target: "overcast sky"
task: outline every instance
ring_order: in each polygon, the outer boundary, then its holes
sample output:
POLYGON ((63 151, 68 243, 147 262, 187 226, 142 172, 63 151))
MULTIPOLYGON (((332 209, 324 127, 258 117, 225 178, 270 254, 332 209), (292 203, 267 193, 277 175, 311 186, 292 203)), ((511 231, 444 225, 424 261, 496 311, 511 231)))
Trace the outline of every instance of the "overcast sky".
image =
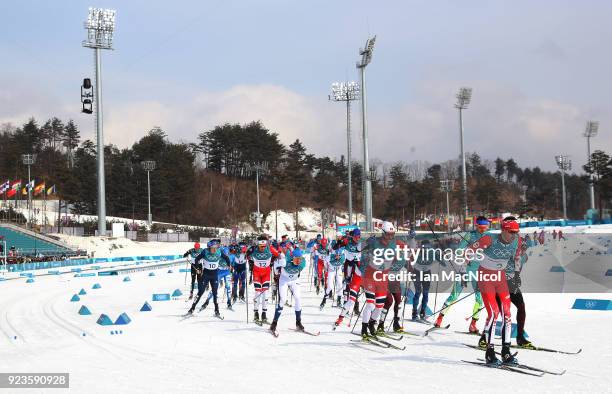
MULTIPOLYGON (((86 34, 83 25, 89 5, 117 9, 116 50, 103 52, 103 86, 106 142, 128 147, 154 126, 161 126, 172 140, 195 141, 198 133, 221 123, 260 120, 287 144, 299 137, 313 154, 338 157, 346 151, 344 105, 327 101, 331 82, 339 80, 357 80, 358 51, 369 35, 378 35, 372 62, 367 69, 368 110, 371 157, 387 162, 421 160, 436 162, 457 157, 459 138, 454 94, 461 85, 473 87, 473 102, 465 113, 465 150, 480 152, 485 158, 512 157, 521 165, 554 169, 554 154, 570 154, 577 169, 586 161, 586 141, 581 135, 587 120, 600 120, 600 133, 592 142, 593 149, 612 150, 611 80, 612 2, 604 0, 472 1, 396 1, 328 0, 104 1, 19 1, 0 2, 0 123, 11 122, 19 126, 31 116, 41 120, 54 116, 77 121, 84 138, 93 138, 93 116, 80 114, 79 87, 83 77, 93 77, 93 51, 80 46, 86 34)), ((360 144, 360 112, 357 104, 353 110, 354 144, 360 144)), ((361 158, 361 148, 355 150, 355 158, 361 158)))

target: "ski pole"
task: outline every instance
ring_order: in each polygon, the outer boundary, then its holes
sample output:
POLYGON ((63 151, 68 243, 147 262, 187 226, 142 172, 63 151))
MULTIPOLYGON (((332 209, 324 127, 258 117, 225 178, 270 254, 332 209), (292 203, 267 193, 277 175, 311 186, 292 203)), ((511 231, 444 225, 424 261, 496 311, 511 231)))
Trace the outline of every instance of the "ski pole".
POLYGON ((474 291, 460 298, 454 302, 450 305, 446 306, 444 306, 439 310, 436 311, 431 314, 431 316, 433 316, 439 313, 447 308, 452 305, 454 305, 459 302, 472 295, 476 292, 474 291))
POLYGON ((355 322, 352 327, 351 332, 352 334, 354 331, 354 329, 356 325, 359 320, 359 318, 362 312, 364 307, 367 305, 367 302, 368 301, 364 302, 363 303, 362 307, 361 307, 358 315, 355 322))
POLYGON ((472 318, 484 309, 486 308, 484 307, 482 307, 479 309, 471 315, 465 318, 466 321, 472 318))

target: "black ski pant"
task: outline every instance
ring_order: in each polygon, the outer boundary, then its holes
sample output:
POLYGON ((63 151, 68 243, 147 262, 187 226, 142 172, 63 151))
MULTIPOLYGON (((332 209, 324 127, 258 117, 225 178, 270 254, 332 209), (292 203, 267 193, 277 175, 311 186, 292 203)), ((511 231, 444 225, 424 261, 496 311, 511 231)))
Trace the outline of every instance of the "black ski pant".
POLYGON ((192 306, 192 310, 194 310, 200 299, 203 294, 208 286, 210 286, 213 296, 213 300, 215 311, 219 311, 218 304, 217 296, 218 284, 218 270, 216 269, 212 270, 204 269, 202 273, 198 278, 198 291, 197 296, 194 301, 192 306))

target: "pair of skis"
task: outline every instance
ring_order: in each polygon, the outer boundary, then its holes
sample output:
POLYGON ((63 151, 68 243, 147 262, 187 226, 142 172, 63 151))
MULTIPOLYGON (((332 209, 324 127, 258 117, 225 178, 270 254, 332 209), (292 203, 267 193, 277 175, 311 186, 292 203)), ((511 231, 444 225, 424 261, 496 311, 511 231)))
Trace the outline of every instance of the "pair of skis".
MULTIPOLYGON (((348 340, 352 343, 365 343, 384 348, 390 348, 403 351, 407 347, 403 346, 399 346, 387 341, 382 339, 378 336, 367 336, 360 339, 352 340, 348 340)), ((394 338, 388 334, 383 334, 385 338, 394 340, 399 341, 403 337, 394 338)), ((360 334, 356 333, 351 333, 357 336, 361 336, 360 334)))
POLYGON ((515 372, 526 374, 539 377, 548 374, 558 376, 564 375, 567 371, 565 370, 556 371, 548 370, 520 363, 505 364, 503 363, 491 364, 487 364, 484 359, 479 358, 478 361, 473 361, 461 360, 464 362, 477 365, 483 365, 489 367, 505 369, 510 371, 515 372))

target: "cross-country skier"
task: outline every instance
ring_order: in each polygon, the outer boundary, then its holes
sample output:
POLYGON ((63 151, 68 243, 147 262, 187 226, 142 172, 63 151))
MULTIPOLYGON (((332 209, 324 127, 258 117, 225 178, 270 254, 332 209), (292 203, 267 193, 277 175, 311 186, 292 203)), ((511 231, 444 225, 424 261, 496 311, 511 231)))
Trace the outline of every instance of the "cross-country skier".
MULTIPOLYGON (((510 301, 517 309, 516 317, 517 325, 517 334, 516 341, 517 345, 524 348, 533 349, 534 347, 531 342, 524 337, 524 330, 526 317, 525 304, 522 293, 520 289, 522 282, 520 276, 522 269, 527 261, 528 257, 526 251, 528 247, 524 240, 520 248, 520 267, 517 269, 514 258, 510 258, 506 267, 506 277, 510 294, 510 301)), ((504 219, 504 221, 516 221, 514 217, 509 216, 504 219)), ((502 305, 498 297, 498 306, 502 305)))
POLYGON ((269 245, 265 236, 259 236, 257 242, 257 247, 253 250, 249 256, 253 261, 253 280, 255 289, 254 304, 254 320, 258 323, 267 323, 267 301, 268 291, 270 287, 271 265, 272 259, 279 256, 278 251, 269 245), (259 312, 261 309, 261 321, 259 312))
POLYGON ((383 236, 376 238, 370 238, 363 250, 367 253, 367 264, 364 275, 364 287, 366 298, 366 304, 363 308, 362 313, 362 337, 365 339, 370 335, 375 337, 378 323, 387 295, 388 286, 386 274, 388 274, 389 267, 395 259, 396 242, 394 238, 396 233, 395 227, 391 222, 385 221, 382 225, 383 236), (387 254, 389 249, 393 251, 391 259, 387 254))
POLYGON ((419 319, 426 322, 426 313, 431 282, 431 268, 436 261, 441 265, 447 266, 442 260, 440 248, 433 248, 429 240, 424 240, 421 245, 421 250, 419 254, 412 265, 412 272, 416 275, 414 280, 415 290, 412 302, 412 320, 415 321, 419 319), (420 308, 418 308, 421 295, 420 308))
POLYGON ((341 312, 335 323, 336 327, 340 325, 346 315, 352 311, 359 312, 358 303, 358 297, 361 286, 362 278, 361 256, 362 248, 360 239, 361 233, 358 228, 350 231, 350 237, 346 239, 344 243, 345 263, 345 276, 347 299, 341 312))
MULTIPOLYGON (((231 268, 234 263, 234 256, 229 252, 229 248, 225 247, 221 248, 220 247, 222 255, 226 258, 219 259, 219 265, 217 271, 217 277, 218 285, 220 285, 222 280, 225 288, 227 300, 227 309, 232 311, 231 292, 231 283, 230 285, 231 277, 231 268)), ((201 311, 205 309, 208 305, 210 301, 213 296, 212 289, 208 294, 208 295, 205 301, 200 310, 201 311)))
MULTIPOLYGON (((466 273, 471 276, 470 282, 474 291, 475 300, 471 322, 469 328, 469 332, 475 334, 480 334, 476 325, 481 311, 483 307, 482 297, 478 288, 478 282, 476 276, 479 265, 479 261, 473 260, 465 264, 460 264, 459 273, 466 273)), ((488 231, 490 222, 485 216, 479 216, 476 220, 476 230, 471 231, 463 237, 458 246, 457 250, 465 250, 466 246, 470 245, 478 240, 488 231)), ((451 293, 444 303, 443 308, 436 320, 435 327, 441 327, 444 316, 449 312, 450 308, 456 301, 459 297, 462 291, 467 285, 467 281, 456 281, 453 285, 451 293)))
POLYGON ((335 293, 337 297, 336 303, 339 308, 342 304, 342 299, 341 294, 343 286, 342 277, 342 273, 345 260, 344 247, 339 247, 331 252, 329 258, 326 262, 325 270, 327 274, 326 277, 326 285, 322 302, 320 305, 321 310, 325 305, 327 298, 332 298, 332 304, 333 302, 333 294, 335 293))
POLYGON ((316 290, 316 294, 319 294, 321 287, 324 288, 326 287, 324 271, 330 257, 330 247, 327 238, 322 238, 319 244, 314 246, 314 253, 317 262, 315 267, 316 269, 315 273, 316 275, 315 284, 316 290))
POLYGON ((233 282, 232 297, 234 304, 238 298, 242 301, 245 301, 246 272, 246 265, 248 264, 247 253, 247 246, 244 244, 239 245, 233 264, 233 282))
MULTIPOLYGON (((188 314, 192 314, 207 286, 210 285, 213 296, 213 300, 215 308, 215 316, 220 317, 219 309, 217 299, 218 278, 217 271, 219 266, 220 260, 228 258, 222 254, 218 247, 219 246, 216 240, 212 240, 207 243, 207 248, 203 249, 201 253, 195 258, 195 264, 197 268, 198 280, 198 293, 191 307, 188 312, 188 314)), ((230 261, 226 260, 228 264, 230 261)))
POLYGON ((196 257, 203 251, 200 247, 200 243, 196 242, 193 248, 189 249, 182 257, 187 257, 190 262, 191 272, 191 288, 189 298, 190 301, 193 297, 193 293, 195 285, 197 278, 197 271, 196 267, 194 263, 196 257))
POLYGON ((522 239, 519 235, 519 224, 513 220, 507 220, 502 222, 501 234, 486 234, 467 248, 475 253, 481 248, 483 257, 478 270, 479 278, 479 287, 487 313, 487 317, 483 334, 479 342, 479 346, 486 345, 486 351, 485 357, 487 363, 498 364, 499 362, 495 354, 492 341, 494 333, 493 327, 500 312, 496 299, 496 295, 501 301, 503 317, 502 326, 502 362, 507 363, 517 363, 510 350, 511 332, 511 324, 510 297, 505 270, 510 259, 514 259, 516 272, 520 272, 520 260, 522 239))
POLYGON ((286 256, 277 259, 274 265, 275 270, 280 274, 279 283, 279 292, 280 298, 276 308, 273 320, 270 326, 270 330, 275 333, 279 319, 285 303, 288 290, 293 294, 295 315, 296 315, 296 330, 303 331, 304 327, 301 322, 301 296, 299 278, 300 272, 307 266, 301 250, 296 248, 291 252, 287 251, 286 256))
MULTIPOLYGON (((377 333, 383 333, 385 332, 384 328, 386 317, 391 306, 393 305, 393 311, 394 315, 392 328, 394 332, 401 332, 403 328, 400 322, 399 309, 401 302, 401 279, 398 277, 403 270, 410 271, 410 263, 412 260, 410 253, 408 259, 404 259, 402 255, 392 263, 389 269, 389 275, 395 275, 394 278, 389 277, 388 284, 388 291, 377 331, 377 333)), ((398 245, 402 247, 408 247, 412 249, 416 249, 416 241, 412 236, 407 244, 398 240, 398 245)))

